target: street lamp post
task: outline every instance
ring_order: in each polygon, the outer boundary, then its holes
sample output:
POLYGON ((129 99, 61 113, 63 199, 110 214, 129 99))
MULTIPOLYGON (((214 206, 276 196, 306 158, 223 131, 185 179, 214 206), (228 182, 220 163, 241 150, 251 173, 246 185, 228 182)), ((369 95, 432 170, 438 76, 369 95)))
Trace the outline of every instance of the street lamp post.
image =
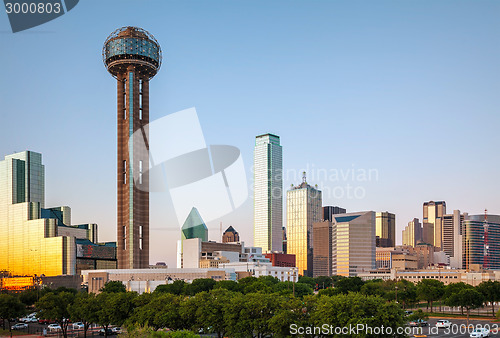
MULTIPOLYGON (((441 268, 443 267, 439 266, 438 267, 439 281, 442 282, 441 277, 441 268)), ((439 303, 439 311, 442 312, 442 298, 439 303)))
POLYGON ((296 271, 297 270, 293 269, 292 284, 293 282, 293 295, 295 298, 295 283, 296 271))

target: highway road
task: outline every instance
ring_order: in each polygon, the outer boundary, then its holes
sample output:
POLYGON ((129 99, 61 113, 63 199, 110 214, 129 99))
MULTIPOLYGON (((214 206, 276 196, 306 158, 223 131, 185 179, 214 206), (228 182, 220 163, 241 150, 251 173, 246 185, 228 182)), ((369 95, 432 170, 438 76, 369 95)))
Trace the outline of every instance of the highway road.
MULTIPOLYGON (((428 321, 429 325, 428 327, 422 327, 422 334, 414 334, 409 337, 433 337, 454 338, 458 338, 469 337, 470 333, 473 329, 466 329, 466 319, 460 319, 442 318, 443 319, 447 319, 451 321, 452 325, 450 329, 437 329, 435 326, 436 322, 441 318, 430 318, 428 321)), ((500 328, 500 323, 496 323, 492 321, 480 320, 474 320, 470 319, 469 324, 475 327, 489 327, 492 332, 490 335, 492 337, 500 336, 496 329, 500 328)))

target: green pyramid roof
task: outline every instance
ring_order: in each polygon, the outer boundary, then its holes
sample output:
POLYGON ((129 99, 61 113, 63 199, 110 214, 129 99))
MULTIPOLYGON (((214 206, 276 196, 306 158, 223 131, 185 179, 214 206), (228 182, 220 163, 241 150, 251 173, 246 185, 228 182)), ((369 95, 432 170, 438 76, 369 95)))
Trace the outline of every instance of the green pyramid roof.
POLYGON ((208 229, 206 225, 200 215, 197 209, 193 207, 185 221, 182 227, 182 239, 200 238, 203 241, 208 241, 208 229))

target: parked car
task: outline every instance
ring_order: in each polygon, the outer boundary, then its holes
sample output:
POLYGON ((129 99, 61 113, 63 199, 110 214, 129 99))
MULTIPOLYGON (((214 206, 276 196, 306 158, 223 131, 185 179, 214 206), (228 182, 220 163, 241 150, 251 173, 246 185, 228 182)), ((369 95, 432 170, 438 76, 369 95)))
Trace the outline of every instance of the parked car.
POLYGON ((17 330, 26 329, 28 328, 28 325, 24 323, 18 323, 14 325, 10 328, 13 330, 17 330))
POLYGON ((423 327, 428 326, 428 325, 427 321, 421 320, 423 319, 419 319, 414 321, 409 322, 409 326, 416 327, 423 327))
POLYGON ((101 336, 104 336, 105 334, 105 332, 107 332, 108 337, 109 335, 113 335, 114 334, 111 328, 108 328, 107 331, 104 330, 106 329, 102 328, 99 332, 100 337, 101 336))
POLYGON ((114 334, 118 334, 123 332, 122 331, 121 327, 114 327, 111 329, 114 334))
POLYGON ((49 324, 47 328, 48 328, 49 332, 60 331, 61 331, 61 328, 59 324, 49 324))
POLYGON ((407 310, 406 312, 405 310, 405 315, 408 316, 412 315, 413 313, 413 311, 407 310))
POLYGON ((450 327, 452 323, 448 320, 438 320, 436 324, 436 327, 441 328, 448 328, 450 327))
POLYGON ((489 337, 490 333, 490 330, 485 328, 477 328, 473 330, 470 335, 471 338, 478 338, 489 337))
POLYGON ((72 326, 74 330, 80 330, 84 329, 84 323, 82 322, 75 322, 77 323, 73 323, 72 326))
POLYGON ((24 317, 18 319, 19 322, 29 323, 32 322, 36 322, 33 320, 35 320, 37 313, 35 312, 29 314, 24 317))

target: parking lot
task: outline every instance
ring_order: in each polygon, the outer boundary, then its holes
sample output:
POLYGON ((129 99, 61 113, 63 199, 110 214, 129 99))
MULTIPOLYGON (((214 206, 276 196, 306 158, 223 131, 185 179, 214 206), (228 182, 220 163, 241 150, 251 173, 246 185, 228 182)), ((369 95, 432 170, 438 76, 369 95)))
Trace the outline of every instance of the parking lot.
MULTIPOLYGON (((47 336, 57 336, 57 332, 50 332, 47 328, 48 324, 31 323, 27 323, 29 329, 19 330, 15 330, 18 332, 24 332, 27 334, 35 334, 42 335, 45 329, 47 333, 47 336)), ((69 324, 68 329, 68 337, 76 337, 80 336, 83 337, 83 330, 72 330, 72 324, 69 324)), ((96 326, 91 328, 87 332, 87 336, 98 336, 101 328, 96 326)), ((116 335, 108 335, 108 337, 116 337, 116 335)), ((12 327, 15 323, 11 322, 12 327)))
MULTIPOLYGON (((411 328, 412 332, 409 337, 437 337, 456 338, 469 337, 469 333, 466 333, 465 327, 466 323, 466 319, 438 318, 430 318, 428 321, 429 326, 420 328, 411 328), (435 327, 436 323, 440 319, 448 319, 452 324, 451 328, 447 329, 442 328, 438 329, 435 327)), ((498 336, 500 338, 500 333, 496 332, 500 326, 500 322, 496 323, 492 321, 478 320, 471 319, 468 325, 472 325, 475 327, 489 327, 491 331, 490 337, 494 337, 498 336)), ((45 328, 47 331, 47 336, 57 337, 57 332, 50 332, 47 330, 48 324, 28 323, 28 329, 22 330, 18 330, 18 332, 24 332, 28 334, 37 334, 42 335, 45 328)), ((73 330, 71 323, 68 328, 68 337, 83 337, 83 330, 73 330)), ((100 327, 94 327, 88 329, 87 336, 98 336, 99 334, 100 327)), ((473 331, 471 327, 467 332, 473 331)), ((109 335, 112 337, 116 337, 116 335, 109 335)))

